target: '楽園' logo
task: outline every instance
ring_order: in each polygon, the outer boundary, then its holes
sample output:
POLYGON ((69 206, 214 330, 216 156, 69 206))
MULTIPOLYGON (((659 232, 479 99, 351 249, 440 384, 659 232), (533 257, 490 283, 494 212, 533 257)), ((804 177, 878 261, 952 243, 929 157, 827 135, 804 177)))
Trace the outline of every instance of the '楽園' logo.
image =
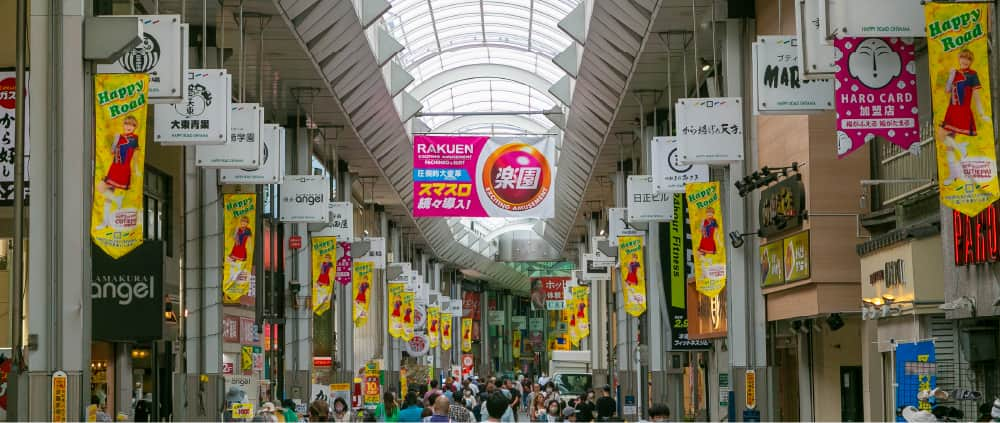
POLYGON ((485 192, 494 205, 508 211, 522 211, 531 209, 539 205, 546 197, 550 190, 552 176, 549 164, 545 155, 533 146, 519 142, 514 142, 502 146, 489 155, 484 164, 482 179, 485 192))

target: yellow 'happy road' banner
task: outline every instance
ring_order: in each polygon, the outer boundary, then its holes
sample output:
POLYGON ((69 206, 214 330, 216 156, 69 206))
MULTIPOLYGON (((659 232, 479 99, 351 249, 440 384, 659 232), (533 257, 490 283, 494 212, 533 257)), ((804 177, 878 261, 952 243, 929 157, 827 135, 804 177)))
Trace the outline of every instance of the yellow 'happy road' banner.
POLYGON ((992 119, 989 70, 987 14, 987 3, 942 4, 929 2, 924 6, 927 29, 928 51, 941 203, 969 216, 974 216, 1000 198, 998 183, 992 119))
POLYGON ((573 329, 571 332, 571 341, 574 345, 578 345, 580 340, 587 337, 590 333, 589 326, 589 287, 585 286, 576 286, 572 288, 572 296, 573 306, 571 310, 572 315, 570 324, 573 329))
POLYGON ((635 236, 619 236, 619 260, 621 264, 621 278, 625 303, 625 310, 628 314, 638 317, 646 311, 646 302, 645 269, 643 253, 643 238, 635 236))
POLYGON ((362 262, 354 261, 353 266, 352 291, 353 305, 353 316, 355 328, 364 326, 368 319, 369 314, 371 297, 372 281, 374 266, 373 262, 362 262))
POLYGON ((522 334, 520 329, 514 329, 512 333, 512 357, 515 359, 519 359, 521 355, 522 341, 522 334))
POLYGON ((447 351, 451 349, 452 345, 452 329, 453 317, 451 313, 441 313, 441 346, 442 350, 447 351))
POLYGON ((413 338, 414 334, 415 304, 415 292, 407 291, 404 290, 399 297, 402 303, 402 309, 401 324, 403 330, 401 340, 408 342, 413 338))
POLYGON ((440 308, 437 306, 429 306, 427 309, 427 321, 429 342, 430 348, 436 348, 439 343, 440 308))
POLYGON ((336 255, 337 241, 336 237, 328 237, 311 237, 312 294, 312 305, 313 313, 320 316, 330 309, 332 297, 332 284, 333 278, 331 274, 334 270, 336 255))
POLYGON ((725 286, 727 277, 726 254, 719 184, 718 182, 696 182, 686 184, 685 192, 688 203, 688 209, 694 254, 696 287, 697 291, 708 297, 713 298, 719 294, 725 286))
POLYGON ((388 302, 389 306, 388 327, 389 334, 395 338, 402 338, 403 334, 402 319, 402 315, 403 305, 401 295, 405 289, 405 282, 390 282, 388 285, 388 302))
POLYGON ((228 304, 236 304, 240 303, 240 298, 250 293, 250 281, 253 270, 253 262, 255 243, 254 231, 256 219, 256 194, 224 194, 223 199, 224 250, 225 264, 223 268, 223 303, 228 304))
POLYGON ((90 229, 92 241, 110 256, 117 260, 142 244, 144 236, 143 225, 143 185, 149 75, 145 74, 97 74, 95 78, 95 128, 94 187, 90 229))
POLYGON ((461 318, 461 329, 462 343, 461 348, 462 352, 471 352, 472 348, 472 318, 461 318))

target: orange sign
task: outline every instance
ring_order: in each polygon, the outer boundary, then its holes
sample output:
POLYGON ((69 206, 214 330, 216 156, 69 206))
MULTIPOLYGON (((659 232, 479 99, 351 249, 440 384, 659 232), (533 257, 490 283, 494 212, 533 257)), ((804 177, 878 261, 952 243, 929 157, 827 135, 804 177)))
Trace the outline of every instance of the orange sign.
POLYGON ((755 409, 757 404, 756 403, 756 391, 755 370, 746 370, 745 381, 745 385, 746 399, 745 404, 747 409, 755 409))

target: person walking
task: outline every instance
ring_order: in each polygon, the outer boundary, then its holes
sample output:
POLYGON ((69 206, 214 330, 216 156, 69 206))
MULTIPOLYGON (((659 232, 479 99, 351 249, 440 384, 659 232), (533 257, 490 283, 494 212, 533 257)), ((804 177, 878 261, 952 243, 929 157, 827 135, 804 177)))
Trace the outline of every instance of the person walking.
POLYGON ((316 400, 311 403, 308 412, 308 418, 309 422, 324 422, 329 421, 329 406, 327 402, 323 400, 316 400))
POLYGON ((577 421, 586 422, 594 421, 594 412, 596 408, 595 399, 595 394, 592 389, 588 389, 585 396, 581 397, 575 407, 577 411, 576 418, 577 421))
POLYGON ((450 403, 447 397, 443 395, 436 395, 434 398, 434 402, 432 408, 432 415, 422 420, 425 423, 449 423, 451 420, 449 416, 449 409, 450 403))
POLYGON ((561 418, 559 404, 557 400, 553 399, 547 401, 547 412, 543 421, 544 422, 562 422, 561 418))
POLYGON ((501 422, 502 417, 508 408, 508 400, 501 394, 495 393, 486 399, 485 403, 485 407, 487 411, 488 417, 486 421, 492 423, 496 423, 501 422))
POLYGON ((661 403, 655 403, 650 407, 649 412, 650 420, 656 422, 665 422, 670 420, 670 411, 669 407, 665 404, 661 403))
POLYGON ((351 414, 348 406, 346 402, 343 398, 337 397, 334 401, 334 408, 332 416, 332 421, 337 422, 351 422, 351 414))
POLYGON ((416 393, 412 392, 408 392, 405 397, 403 408, 399 413, 398 422, 420 422, 423 408, 420 404, 416 393))
POLYGON ((615 400, 611 396, 611 388, 609 385, 605 385, 601 392, 601 397, 596 401, 597 421, 610 421, 614 415, 617 409, 615 400))
POLYGON ((377 405, 374 414, 377 421, 390 422, 397 422, 399 419, 399 407, 395 399, 395 396, 393 392, 387 392, 383 394, 383 402, 377 405))

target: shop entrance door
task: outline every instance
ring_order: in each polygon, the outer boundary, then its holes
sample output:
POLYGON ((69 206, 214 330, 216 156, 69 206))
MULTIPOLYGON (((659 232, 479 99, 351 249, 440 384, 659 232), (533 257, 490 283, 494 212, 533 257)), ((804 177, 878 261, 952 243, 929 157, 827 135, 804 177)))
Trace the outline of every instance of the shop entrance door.
POLYGON ((841 391, 841 420, 847 422, 854 422, 863 421, 863 404, 862 367, 858 366, 842 366, 840 369, 841 391))

